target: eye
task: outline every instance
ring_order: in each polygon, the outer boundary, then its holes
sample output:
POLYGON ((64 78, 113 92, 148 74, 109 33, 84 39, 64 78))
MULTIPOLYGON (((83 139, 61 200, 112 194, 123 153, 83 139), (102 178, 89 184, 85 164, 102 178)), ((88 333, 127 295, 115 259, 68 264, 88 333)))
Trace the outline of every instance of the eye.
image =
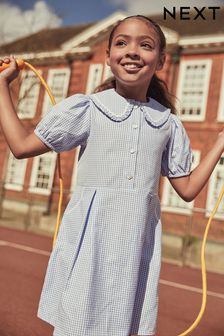
POLYGON ((151 49, 149 50, 153 49, 153 47, 150 43, 146 42, 142 42, 144 43, 141 43, 141 46, 147 49, 151 49))
POLYGON ((117 40, 115 43, 116 46, 122 46, 126 45, 126 42, 123 40, 117 40))

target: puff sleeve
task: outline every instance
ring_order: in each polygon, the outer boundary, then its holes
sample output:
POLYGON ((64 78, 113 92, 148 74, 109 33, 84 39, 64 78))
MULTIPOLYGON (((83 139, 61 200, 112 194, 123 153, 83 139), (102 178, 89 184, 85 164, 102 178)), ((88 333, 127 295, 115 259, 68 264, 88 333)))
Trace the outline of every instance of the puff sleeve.
POLYGON ((71 150, 73 148, 78 146, 86 141, 89 135, 90 131, 90 123, 91 123, 89 97, 82 94, 76 94, 72 96, 65 99, 61 102, 55 105, 50 112, 48 112, 38 124, 34 131, 37 136, 50 148, 56 152, 59 152, 71 150))
POLYGON ((170 178, 174 177, 178 177, 185 176, 189 175, 191 171, 192 157, 192 151, 189 139, 185 129, 182 124, 178 117, 172 114, 171 127, 171 135, 166 147, 165 151, 163 153, 162 159, 161 174, 170 178))

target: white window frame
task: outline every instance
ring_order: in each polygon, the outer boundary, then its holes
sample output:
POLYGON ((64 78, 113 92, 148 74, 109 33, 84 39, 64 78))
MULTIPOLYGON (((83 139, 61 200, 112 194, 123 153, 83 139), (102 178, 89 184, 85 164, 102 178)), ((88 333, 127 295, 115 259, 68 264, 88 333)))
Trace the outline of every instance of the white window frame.
POLYGON ((182 60, 180 64, 179 76, 177 90, 177 96, 178 100, 176 106, 178 111, 180 111, 180 117, 182 121, 200 122, 205 120, 207 103, 208 97, 209 88, 210 80, 211 73, 212 61, 211 59, 202 59, 200 60, 196 59, 194 60, 182 60), (202 100, 201 111, 200 115, 182 115, 181 112, 181 106, 183 90, 183 86, 185 77, 186 69, 188 65, 202 65, 200 64, 204 64, 206 65, 204 85, 204 88, 202 88, 203 92, 202 100))
MULTIPOLYGON (((57 103, 59 102, 67 96, 70 78, 71 70, 68 68, 61 68, 57 69, 50 69, 48 72, 48 74, 47 83, 51 90, 57 103), (54 82, 54 76, 59 74, 65 74, 65 79, 64 84, 62 90, 62 94, 60 97, 56 97, 54 90, 53 84, 54 82)), ((42 116, 46 114, 52 107, 52 104, 49 96, 47 92, 45 91, 44 99, 42 109, 42 116)))
POLYGON ((111 70, 111 68, 108 64, 107 66, 107 62, 105 62, 104 67, 103 77, 103 81, 104 81, 111 77, 112 75, 113 77, 113 74, 111 70))
POLYGON ((53 152, 47 152, 47 153, 40 155, 34 158, 33 163, 31 176, 30 181, 29 193, 30 192, 43 195, 50 195, 51 193, 55 171, 57 155, 57 153, 53 152), (48 188, 46 189, 36 187, 37 181, 37 176, 39 165, 40 159, 44 156, 48 156, 52 158, 51 161, 49 171, 49 176, 48 188))
POLYGON ((20 191, 23 190, 25 177, 27 164, 28 160, 26 159, 20 160, 16 159, 12 153, 13 152, 9 152, 9 155, 7 164, 7 168, 5 178, 5 183, 4 185, 5 189, 10 190, 20 191), (20 173, 16 177, 16 181, 12 183, 13 182, 8 182, 10 177, 11 171, 12 173, 12 168, 15 163, 14 170, 20 173))
MULTIPOLYGON (((194 200, 190 202, 186 202, 180 198, 180 197, 173 188, 171 184, 167 178, 165 178, 164 183, 161 206, 162 211, 168 212, 170 213, 187 214, 187 215, 191 214, 194 206, 194 200), (183 207, 172 206, 166 205, 169 201, 170 194, 171 190, 177 198, 180 199, 181 205, 183 205, 183 207)), ((193 150, 193 157, 192 170, 199 164, 200 160, 200 151, 198 150, 193 150)))
POLYGON ((92 94, 95 88, 99 85, 100 85, 102 78, 103 68, 103 64, 99 63, 100 64, 90 64, 89 70, 87 83, 86 90, 86 94, 92 94))
MULTIPOLYGON (((205 216, 208 217, 210 216, 213 210, 214 206, 211 209, 211 206, 210 206, 213 202, 214 200, 214 204, 215 206, 216 201, 214 199, 214 188, 216 181, 216 177, 218 170, 223 170, 223 175, 224 173, 224 165, 221 166, 221 169, 219 164, 217 164, 209 180, 207 196, 206 207, 206 212, 205 216)), ((224 216, 224 209, 223 212, 218 211, 222 208, 222 204, 224 203, 223 199, 220 204, 214 217, 214 218, 218 219, 223 220, 224 216)), ((221 184, 221 189, 224 181, 224 179, 223 178, 223 183, 221 184)), ((220 194, 221 190, 220 188, 218 195, 220 194)), ((222 156, 223 160, 224 158, 224 153, 222 156)))
POLYGON ((219 99, 219 103, 217 119, 218 122, 224 122, 224 60, 223 63, 222 76, 221 85, 219 99))
MULTIPOLYGON (((21 79, 22 81, 20 87, 18 101, 17 109, 18 113, 18 117, 21 119, 31 119, 35 116, 37 108, 37 106, 40 90, 40 83, 39 78, 37 78, 33 71, 29 70, 28 71, 24 71, 23 70, 21 79), (34 78, 37 83, 36 85, 35 83, 35 92, 32 99, 32 105, 29 111, 25 111, 28 113, 25 114, 19 111, 24 111, 28 106, 26 102, 26 97, 24 97, 24 96, 26 92, 29 87, 29 81, 30 78, 34 78), (28 80, 28 85, 27 83, 28 80)), ((39 73, 42 74, 42 71, 38 70, 39 73)), ((33 90, 32 88, 31 91, 33 90)))

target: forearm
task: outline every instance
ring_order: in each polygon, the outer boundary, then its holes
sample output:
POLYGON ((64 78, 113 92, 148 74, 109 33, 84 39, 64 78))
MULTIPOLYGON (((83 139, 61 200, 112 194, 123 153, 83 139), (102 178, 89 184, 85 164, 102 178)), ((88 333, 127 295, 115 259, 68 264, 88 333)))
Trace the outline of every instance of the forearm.
POLYGON ((23 144, 29 134, 29 133, 23 126, 21 122, 18 117, 14 107, 7 82, 3 80, 0 80, 0 121, 2 130, 4 134, 6 140, 13 154, 17 157, 19 156, 22 149, 23 144))
POLYGON ((192 171, 190 175, 185 177, 175 178, 170 179, 171 184, 180 196, 183 199, 188 202, 192 201, 200 192, 203 188, 207 182, 215 167, 219 161, 222 154, 224 150, 224 146, 223 135, 219 136, 211 149, 196 168, 192 171))
POLYGON ((189 198, 193 200, 200 192, 203 188, 207 182, 211 175, 215 167, 219 161, 224 149, 223 150, 223 146, 222 142, 217 139, 217 140, 211 149, 196 168, 194 169, 189 177, 189 182, 187 186, 186 193, 188 197, 189 198))

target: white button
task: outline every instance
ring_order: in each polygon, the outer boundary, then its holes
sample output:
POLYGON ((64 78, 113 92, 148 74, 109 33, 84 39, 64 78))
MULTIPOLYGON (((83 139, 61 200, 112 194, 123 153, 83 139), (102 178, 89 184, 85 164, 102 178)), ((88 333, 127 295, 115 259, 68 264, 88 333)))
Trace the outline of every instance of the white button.
POLYGON ((135 153, 135 149, 133 148, 131 149, 130 150, 131 155, 132 154, 135 153))
POLYGON ((134 107, 136 110, 139 106, 140 105, 135 105, 134 107))
POLYGON ((137 129, 138 127, 138 125, 136 124, 134 124, 132 125, 133 129, 137 129))
POLYGON ((133 176, 128 176, 129 181, 130 180, 133 179, 133 176))

